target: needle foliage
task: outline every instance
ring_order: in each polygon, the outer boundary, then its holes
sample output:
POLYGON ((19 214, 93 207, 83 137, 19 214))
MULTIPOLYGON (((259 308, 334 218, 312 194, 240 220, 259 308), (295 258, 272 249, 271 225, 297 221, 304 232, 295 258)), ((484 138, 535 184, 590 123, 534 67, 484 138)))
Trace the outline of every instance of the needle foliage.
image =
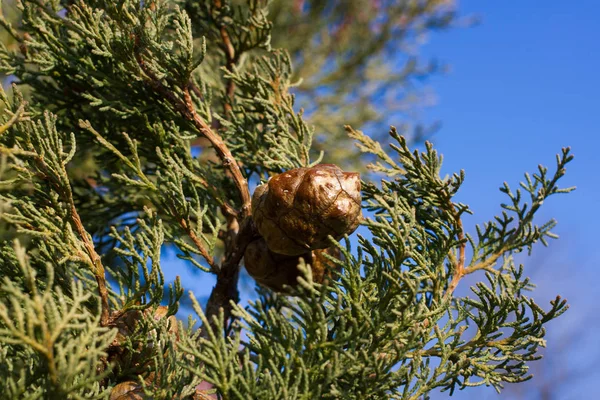
POLYGON ((529 295, 534 287, 512 255, 553 239, 554 220, 538 224, 536 214, 548 197, 573 190, 558 185, 573 155, 563 148, 551 170, 541 166, 515 190, 504 184, 500 189, 508 198, 490 222, 466 230, 461 219, 470 207, 454 201, 466 174, 440 177, 442 158, 428 142, 422 151, 411 150, 405 137, 392 128, 387 138, 377 132, 369 136, 349 126, 376 120, 385 108, 377 99, 396 96, 401 100, 417 78, 432 72, 410 56, 397 56, 398 51, 415 44, 424 32, 448 26, 456 16, 452 2, 437 0, 370 1, 154 0, 23 0, 3 2, 0 70, 13 85, 0 93, 0 398, 313 399, 424 399, 435 389, 449 392, 483 384, 500 391, 504 384, 529 380, 528 368, 544 345, 545 325, 568 309, 562 298, 540 306, 529 295), (344 256, 327 258, 334 278, 321 285, 313 282, 310 266, 301 261, 299 284, 284 295, 257 286, 257 301, 240 303, 237 287, 244 249, 257 235, 252 223, 250 196, 253 185, 285 170, 346 159, 350 153, 372 171, 362 183, 363 233, 334 243, 344 256), (184 263, 199 270, 198 282, 165 282, 160 251, 173 246, 184 263), (206 304, 200 304, 189 290, 214 274, 217 281, 206 304), (190 295, 196 317, 186 322, 174 319, 182 297, 190 295), (480 279, 466 295, 456 294, 463 278, 471 273, 480 279), (342 147, 340 140, 356 143, 356 147, 342 147))

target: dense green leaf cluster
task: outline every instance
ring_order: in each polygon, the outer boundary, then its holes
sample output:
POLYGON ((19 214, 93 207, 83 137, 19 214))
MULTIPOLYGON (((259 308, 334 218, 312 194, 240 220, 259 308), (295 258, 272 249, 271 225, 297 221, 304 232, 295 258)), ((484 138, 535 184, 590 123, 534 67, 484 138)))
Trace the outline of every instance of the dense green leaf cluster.
MULTIPOLYGON (((286 399, 421 399, 434 389, 448 390, 486 384, 500 390, 504 383, 528 380, 528 363, 539 358, 537 348, 544 346, 545 324, 566 310, 566 302, 557 297, 547 311, 525 294, 534 288, 511 256, 553 236, 554 220, 538 226, 533 217, 549 195, 571 191, 557 185, 572 157, 567 148, 558 156, 555 174, 542 167, 515 191, 504 185, 508 199, 500 215, 469 234, 461 221, 470 208, 453 200, 463 181, 464 172, 441 178, 442 159, 429 143, 423 152, 410 150, 405 138, 392 129, 390 152, 375 139, 347 126, 346 132, 370 161, 375 180, 363 180, 364 235, 333 243, 344 256, 327 258, 335 278, 322 285, 313 282, 311 268, 301 260, 299 284, 285 296, 259 287, 259 299, 246 305, 238 302, 237 279, 244 249, 257 235, 251 220, 250 184, 282 172, 332 159, 315 138, 317 130, 370 117, 369 111, 352 120, 344 107, 371 102, 375 93, 362 93, 362 83, 379 79, 371 64, 390 55, 389 40, 409 37, 449 23, 454 13, 445 1, 332 1, 328 8, 315 1, 102 1, 22 0, 14 3, 19 16, 12 25, 4 15, 0 23, 16 42, 0 46, 0 71, 14 79, 12 94, 1 93, 0 146, 0 216, 3 243, 0 249, 0 398, 106 398, 117 393, 161 398, 286 399), (201 324, 176 322, 173 317, 189 282, 166 285, 160 255, 165 245, 176 247, 179 257, 199 270, 199 281, 213 273, 218 281, 205 308, 190 296, 201 324), (454 292, 464 276, 480 273, 482 278, 464 298, 454 292), (297 99, 314 107, 327 106, 306 114, 297 107, 297 99), (297 36, 283 40, 285 25, 297 36)), ((417 74, 417 67, 410 63, 381 82, 417 74)), ((339 140, 339 133, 331 133, 330 142, 339 140)))

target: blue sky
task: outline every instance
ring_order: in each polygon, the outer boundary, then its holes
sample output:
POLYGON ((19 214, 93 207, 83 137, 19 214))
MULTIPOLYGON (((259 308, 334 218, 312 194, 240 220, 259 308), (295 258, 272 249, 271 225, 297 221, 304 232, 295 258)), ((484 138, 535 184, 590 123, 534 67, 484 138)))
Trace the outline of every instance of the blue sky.
MULTIPOLYGON (((550 198, 539 213, 540 222, 554 217, 560 223, 555 231, 562 237, 548 248, 537 246, 532 257, 520 257, 538 287, 533 296, 545 305, 558 293, 570 301, 572 310, 549 326, 549 356, 534 366, 535 379, 511 389, 501 397, 513 399, 542 399, 540 388, 547 384, 556 399, 584 398, 597 376, 582 374, 579 381, 563 378, 590 359, 599 360, 595 337, 581 334, 583 326, 599 328, 598 307, 600 297, 595 278, 600 252, 595 232, 600 206, 600 186, 596 156, 600 143, 596 119, 600 116, 595 98, 600 92, 600 29, 597 22, 600 11, 600 2, 590 1, 565 2, 553 0, 541 2, 511 2, 463 0, 458 4, 461 15, 479 15, 481 23, 469 28, 461 27, 431 35, 421 54, 438 59, 451 67, 449 73, 430 79, 429 84, 437 96, 437 104, 423 113, 427 121, 441 120, 442 128, 431 140, 444 157, 444 173, 466 170, 466 181, 457 199, 470 205, 476 214, 465 219, 466 228, 472 231, 474 224, 489 220, 500 211, 499 204, 505 199, 498 189, 505 180, 515 189, 525 172, 534 172, 540 163, 554 169, 556 155, 563 146, 571 146, 575 159, 569 166, 563 186, 578 186, 575 192, 550 198)), ((454 398, 499 398, 490 387, 457 393, 454 398)), ((203 273, 204 286, 194 289, 204 303, 214 280, 203 273)), ((192 279, 201 278, 182 268, 176 268, 188 289, 192 279)), ((460 287, 464 295, 468 289, 468 281, 460 287)), ((447 394, 434 395, 435 399, 447 398, 447 394)), ((166 258, 172 260, 172 254, 167 251, 166 258)))
POLYGON ((539 163, 550 166, 554 165, 554 156, 564 146, 571 146, 575 157, 564 180, 567 185, 576 185, 579 189, 570 195, 551 199, 545 206, 544 214, 557 217, 561 223, 557 232, 569 233, 566 240, 581 251, 585 247, 587 256, 599 256, 592 235, 591 213, 600 203, 598 187, 600 181, 593 166, 600 143, 596 121, 599 115, 595 98, 600 90, 600 43, 600 29, 594 25, 600 11, 600 3, 594 5, 593 1, 580 1, 569 9, 565 8, 566 2, 546 1, 543 8, 520 2, 521 7, 507 7, 504 2, 461 1, 459 7, 463 14, 478 14, 482 21, 473 28, 460 28, 433 35, 423 53, 450 64, 451 70, 447 75, 432 80, 431 84, 438 97, 438 104, 426 112, 428 118, 442 120, 443 127, 432 139, 437 149, 445 155, 445 168, 448 172, 463 169, 467 172, 467 180, 461 193, 465 201, 486 216, 496 211, 498 200, 502 198, 497 189, 504 180, 515 185, 525 171, 533 171, 539 163))
MULTIPOLYGON (((571 302, 571 310, 549 326, 547 358, 535 364, 533 380, 504 394, 503 398, 543 398, 539 386, 553 387, 551 399, 585 398, 597 376, 584 374, 579 381, 561 378, 592 359, 599 360, 597 342, 592 335, 581 334, 582 329, 595 330, 600 326, 597 305, 600 301, 596 275, 600 254, 596 232, 600 202, 600 184, 597 161, 600 142, 598 128, 598 95, 600 91, 600 26, 597 21, 600 14, 600 2, 586 1, 502 2, 463 0, 458 4, 462 15, 479 15, 480 23, 470 28, 459 28, 431 35, 422 53, 449 64, 451 68, 448 74, 434 79, 430 82, 439 102, 425 113, 426 119, 442 121, 442 129, 431 139, 445 158, 444 171, 448 173, 465 169, 466 180, 458 199, 470 205, 476 214, 466 220, 467 229, 490 218, 498 212, 503 197, 498 189, 504 180, 515 188, 526 170, 533 172, 540 163, 552 168, 555 156, 563 146, 571 146, 575 159, 569 166, 562 185, 578 187, 575 192, 550 198, 540 211, 540 221, 555 217, 559 223, 555 231, 562 238, 551 243, 549 248, 537 247, 532 257, 519 259, 525 264, 538 287, 533 296, 545 304, 558 293, 571 302), (574 344, 568 339, 577 336, 574 344)), ((490 388, 460 393, 457 398, 498 398, 490 388)), ((446 398, 445 394, 433 398, 446 398)))

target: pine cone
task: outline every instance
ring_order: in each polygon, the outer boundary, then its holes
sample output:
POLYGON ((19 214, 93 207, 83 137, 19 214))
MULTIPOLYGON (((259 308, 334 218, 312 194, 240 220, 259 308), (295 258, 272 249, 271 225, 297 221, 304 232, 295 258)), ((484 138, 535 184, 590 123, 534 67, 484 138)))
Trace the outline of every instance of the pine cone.
MULTIPOLYGON (((132 310, 128 311, 113 321, 112 326, 118 329, 117 335, 109 347, 108 352, 108 361, 116 364, 122 369, 127 369, 141 373, 155 350, 152 345, 145 342, 144 338, 139 330, 142 319, 146 316, 153 312, 153 318, 157 321, 166 317, 168 312, 168 307, 164 306, 159 306, 155 309, 149 308, 143 311, 137 310, 132 310), (132 340, 137 345, 133 352, 127 349, 125 345, 128 340, 132 340)), ((170 321, 169 332, 176 335, 178 330, 177 321, 175 316, 172 315, 167 318, 170 321)))
POLYGON ((337 258, 341 258, 341 253, 337 247, 331 247, 327 249, 319 249, 296 256, 290 256, 278 254, 269 249, 264 239, 260 238, 250 243, 246 249, 244 257, 244 263, 247 271, 258 283, 271 289, 280 292, 284 290, 284 284, 292 287, 296 286, 301 272, 298 268, 300 257, 304 259, 305 263, 310 264, 314 282, 318 283, 322 283, 331 275, 327 269, 327 260, 324 254, 327 253, 332 256, 337 258))
POLYGON ((337 241, 345 235, 352 233, 358 226, 362 217, 361 209, 360 178, 358 173, 344 172, 334 164, 320 164, 314 167, 293 169, 273 177, 267 183, 257 187, 252 199, 253 218, 258 230, 272 251, 283 255, 298 256, 306 253, 311 250, 326 248, 330 246, 328 235, 333 236, 337 241))
POLYGON ((128 381, 117 384, 111 391, 110 396, 110 400, 144 400, 146 397, 143 390, 142 386, 138 382, 132 381, 128 381))

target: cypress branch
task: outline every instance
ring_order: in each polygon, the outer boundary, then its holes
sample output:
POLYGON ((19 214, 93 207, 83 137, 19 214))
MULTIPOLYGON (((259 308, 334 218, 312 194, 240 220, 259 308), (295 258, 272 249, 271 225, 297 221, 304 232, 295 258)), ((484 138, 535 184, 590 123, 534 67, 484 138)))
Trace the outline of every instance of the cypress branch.
POLYGON ((514 191, 506 183, 500 189, 508 198, 497 216, 471 230, 462 220, 469 207, 454 200, 466 172, 440 177, 442 158, 428 142, 421 151, 395 129, 368 136, 350 126, 377 119, 371 111, 376 104, 369 87, 398 89, 426 72, 414 61, 374 68, 389 55, 391 42, 405 44, 422 30, 446 27, 455 17, 448 1, 387 1, 366 5, 359 2, 301 2, 149 0, 93 1, 23 0, 15 3, 19 18, 0 17, 0 24, 14 41, 0 46, 0 71, 16 78, 11 95, 0 91, 0 234, 0 377, 8 397, 114 398, 119 396, 187 399, 218 398, 268 399, 361 398, 420 399, 435 390, 450 391, 484 384, 500 391, 505 384, 530 380, 529 365, 540 358, 547 323, 567 311, 567 302, 558 296, 545 308, 526 295, 535 288, 522 265, 515 265, 513 255, 555 238, 553 220, 540 224, 535 217, 548 197, 573 190, 558 185, 573 155, 563 148, 553 172, 541 166, 514 191), (191 305, 199 320, 185 325, 174 317, 191 282, 165 283, 161 256, 164 246, 173 247, 184 264, 198 269, 198 283, 212 273, 217 281, 205 305, 190 293, 191 305), (257 286, 257 299, 241 304, 237 284, 249 250, 259 248, 266 265, 254 265, 258 282, 286 281, 286 285, 257 286), (330 166, 314 167, 323 160, 337 160, 352 166, 348 152, 372 171, 362 178, 330 166), (275 253, 271 232, 278 232, 300 247, 275 253), (251 187, 271 181, 256 191, 262 219, 253 219, 251 187), (457 289, 467 274, 479 278, 466 296, 457 289), (260 200, 267 187, 273 191, 274 204, 260 200), (363 156, 341 144, 354 141, 363 156), (344 218, 348 209, 356 210, 349 224, 344 218), (366 230, 353 236, 358 220, 366 230))

